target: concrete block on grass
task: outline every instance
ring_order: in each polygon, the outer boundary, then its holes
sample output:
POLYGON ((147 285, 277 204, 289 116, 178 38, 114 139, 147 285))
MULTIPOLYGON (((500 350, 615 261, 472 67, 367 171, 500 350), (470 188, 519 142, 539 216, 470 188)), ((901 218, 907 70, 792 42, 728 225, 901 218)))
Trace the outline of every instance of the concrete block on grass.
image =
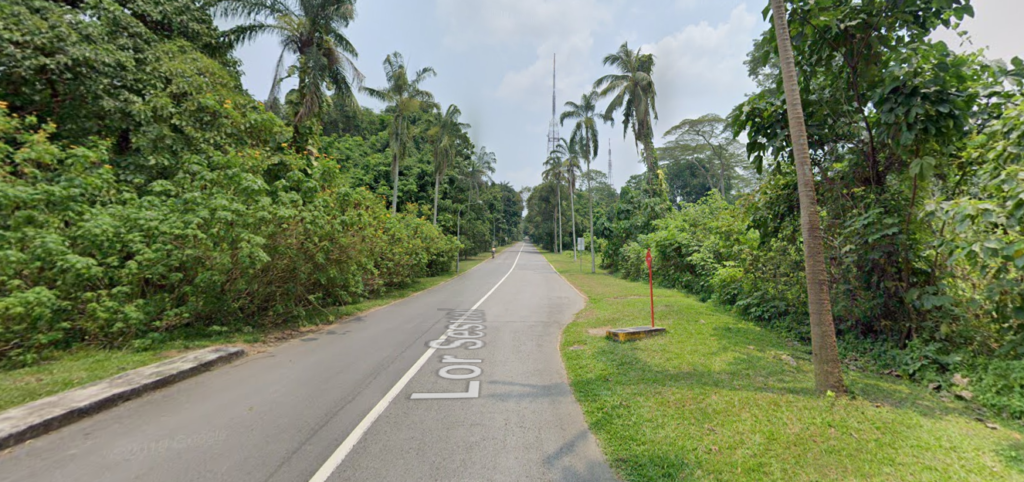
POLYGON ((666 332, 666 328, 658 327, 641 326, 628 328, 612 329, 607 331, 606 337, 614 341, 620 342, 633 341, 662 334, 666 332))
POLYGON ((40 436, 149 392, 188 378, 244 356, 244 349, 235 347, 212 347, 146 366, 52 396, 0 412, 0 451, 40 436))

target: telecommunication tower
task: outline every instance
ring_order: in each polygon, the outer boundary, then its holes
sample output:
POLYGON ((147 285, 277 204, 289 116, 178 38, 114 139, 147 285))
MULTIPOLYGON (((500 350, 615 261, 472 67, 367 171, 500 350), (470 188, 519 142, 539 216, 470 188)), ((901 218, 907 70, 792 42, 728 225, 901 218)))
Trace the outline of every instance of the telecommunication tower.
POLYGON ((556 99, 555 95, 556 81, 556 57, 554 54, 553 57, 552 95, 552 116, 549 127, 548 138, 548 146, 545 155, 546 156, 554 150, 558 144, 560 138, 559 131, 559 126, 556 114, 556 99))

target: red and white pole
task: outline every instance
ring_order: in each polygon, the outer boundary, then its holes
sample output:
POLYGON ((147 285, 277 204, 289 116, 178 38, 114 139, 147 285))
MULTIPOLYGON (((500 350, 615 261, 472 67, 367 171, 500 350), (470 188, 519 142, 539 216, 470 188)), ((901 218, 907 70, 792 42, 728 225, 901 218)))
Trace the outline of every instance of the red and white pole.
POLYGON ((650 249, 648 249, 646 255, 646 261, 649 271, 650 296, 651 304, 651 327, 655 328, 654 313, 653 285, 653 280, 652 259, 650 249))

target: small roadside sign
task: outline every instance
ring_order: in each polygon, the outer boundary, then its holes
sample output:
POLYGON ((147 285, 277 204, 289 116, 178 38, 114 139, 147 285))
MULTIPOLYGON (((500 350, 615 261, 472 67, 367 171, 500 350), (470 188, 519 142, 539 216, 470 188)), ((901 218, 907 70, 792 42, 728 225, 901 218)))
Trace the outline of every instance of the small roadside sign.
POLYGON ((580 251, 584 251, 586 250, 585 245, 585 238, 581 237, 577 237, 577 250, 580 251))

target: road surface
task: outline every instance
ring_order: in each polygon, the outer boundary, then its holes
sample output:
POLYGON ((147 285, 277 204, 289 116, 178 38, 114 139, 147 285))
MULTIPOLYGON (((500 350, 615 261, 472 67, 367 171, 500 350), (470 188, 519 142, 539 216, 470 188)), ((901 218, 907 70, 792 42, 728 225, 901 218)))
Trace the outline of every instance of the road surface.
POLYGON ((143 397, 0 454, 0 481, 360 481, 615 480, 568 388, 557 347, 561 329, 585 303, 530 244, 519 244, 456 279, 426 292, 143 397))

